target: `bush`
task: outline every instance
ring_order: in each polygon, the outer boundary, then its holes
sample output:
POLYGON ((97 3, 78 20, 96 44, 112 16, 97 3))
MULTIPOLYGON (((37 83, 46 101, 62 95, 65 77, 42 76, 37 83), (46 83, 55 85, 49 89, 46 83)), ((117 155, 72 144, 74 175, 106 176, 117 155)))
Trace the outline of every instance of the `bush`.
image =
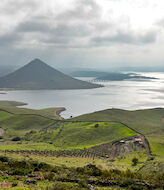
POLYGON ((136 185, 130 185, 128 189, 131 190, 146 190, 144 187, 136 185))
POLYGON ((8 157, 4 156, 0 156, 0 161, 3 162, 8 162, 9 161, 8 157))
POLYGON ((20 169, 16 169, 12 171, 11 174, 12 175, 19 175, 23 176, 28 174, 30 172, 27 170, 20 169))
MULTIPOLYGON (((49 186, 46 187, 46 190, 80 190, 81 188, 77 185, 71 184, 69 183, 55 182, 53 185, 49 186)), ((85 188, 82 189, 85 190, 85 188)))
POLYGON ((88 182, 87 184, 86 180, 83 179, 78 182, 79 186, 83 188, 87 188, 88 186, 88 182))
POLYGON ((83 168, 86 169, 83 171, 87 174, 93 176, 100 176, 102 172, 101 171, 96 165, 92 164, 89 164, 83 168))
POLYGON ((20 141, 22 139, 19 137, 15 137, 11 140, 14 141, 20 141))
POLYGON ((95 126, 93 127, 98 128, 99 126, 99 124, 95 124, 95 126))
POLYGON ((132 161, 132 166, 136 166, 138 162, 138 159, 137 158, 133 158, 132 161))

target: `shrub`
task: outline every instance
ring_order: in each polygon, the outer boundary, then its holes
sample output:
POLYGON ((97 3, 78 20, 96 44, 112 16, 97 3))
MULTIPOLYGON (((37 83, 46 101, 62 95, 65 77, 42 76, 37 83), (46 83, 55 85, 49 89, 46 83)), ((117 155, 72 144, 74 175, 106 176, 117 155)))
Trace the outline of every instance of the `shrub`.
MULTIPOLYGON (((77 185, 75 185, 67 183, 55 182, 53 185, 49 186, 46 187, 46 190, 80 190, 81 188, 77 185)), ((83 189, 85 190, 84 187, 83 189)))
POLYGON ((83 188, 87 188, 88 186, 88 182, 87 184, 86 180, 83 179, 78 182, 79 186, 83 188))
POLYGON ((11 140, 14 141, 20 141, 22 139, 19 137, 15 137, 11 140))
POLYGON ((100 176, 102 172, 101 171, 97 166, 92 164, 89 164, 83 168, 86 169, 84 171, 86 174, 94 176, 100 176))
POLYGON ((137 158, 133 158, 132 161, 132 166, 136 166, 138 162, 138 159, 137 158))
POLYGON ((28 174, 30 172, 27 170, 20 169, 16 169, 12 171, 11 174, 12 175, 19 175, 23 176, 28 174))
POLYGON ((95 124, 95 126, 93 127, 98 128, 99 126, 99 124, 95 124))
POLYGON ((0 156, 0 161, 3 162, 8 162, 9 161, 8 157, 4 156, 0 156))

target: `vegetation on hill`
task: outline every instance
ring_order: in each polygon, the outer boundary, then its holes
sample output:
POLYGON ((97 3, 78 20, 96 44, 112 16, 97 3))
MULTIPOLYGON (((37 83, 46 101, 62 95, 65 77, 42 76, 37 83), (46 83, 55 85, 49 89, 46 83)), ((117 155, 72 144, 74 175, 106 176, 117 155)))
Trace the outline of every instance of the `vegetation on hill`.
POLYGON ((66 109, 61 107, 57 108, 47 108, 38 110, 34 109, 24 108, 18 107, 16 106, 20 106, 27 105, 27 104, 22 102, 8 101, 0 101, 0 110, 3 110, 16 115, 16 114, 20 115, 21 114, 23 115, 28 114, 26 115, 30 114, 33 115, 31 114, 39 115, 53 119, 61 120, 62 119, 59 114, 61 114, 59 113, 63 111, 66 109))
POLYGON ((159 156, 164 156, 164 109, 160 108, 155 108, 157 109, 140 110, 134 111, 129 111, 117 109, 110 109, 83 115, 72 119, 72 120, 77 121, 75 120, 82 121, 93 121, 97 120, 108 121, 118 121, 126 124, 132 128, 133 129, 145 135, 151 145, 152 153, 159 156))
POLYGON ((61 122, 50 119, 37 115, 15 115, 4 111, 0 111, 0 118, 1 128, 5 131, 4 138, 9 139, 18 136, 25 140, 27 139, 36 142, 44 142, 48 143, 52 142, 56 148, 59 149, 76 149, 90 147, 110 142, 130 136, 136 135, 136 133, 128 128, 122 124, 118 123, 110 122, 105 123, 105 122, 98 123, 90 122, 82 122, 78 123, 66 122, 61 122), (95 124, 98 124, 98 127, 95 127, 95 124))
POLYGON ((144 175, 141 173, 135 173, 129 170, 122 171, 117 169, 112 169, 108 170, 100 168, 93 164, 88 164, 82 167, 73 167, 59 166, 55 166, 42 162, 27 158, 28 159, 17 159, 1 155, 0 158, 0 168, 1 172, 0 177, 0 187, 6 187, 14 189, 31 189, 66 190, 83 190, 96 189, 96 190, 105 188, 106 187, 113 189, 130 189, 128 190, 141 189, 145 190, 152 189, 162 189, 164 186, 163 182, 164 178, 163 174, 158 174, 144 175))
POLYGON ((18 189, 21 187, 24 189, 91 189, 91 187, 97 190, 103 190, 106 186, 110 189, 146 189, 163 188, 163 172, 164 168, 163 145, 163 119, 164 109, 157 109, 133 111, 127 111, 115 109, 106 110, 73 118, 70 120, 56 120, 51 112, 55 113, 52 108, 48 110, 44 109, 39 113, 40 110, 33 110, 16 107, 24 104, 19 102, 13 102, 5 101, 0 103, 0 188, 5 187, 18 189), (144 134, 150 143, 154 155, 147 155, 147 151, 143 134, 144 134))

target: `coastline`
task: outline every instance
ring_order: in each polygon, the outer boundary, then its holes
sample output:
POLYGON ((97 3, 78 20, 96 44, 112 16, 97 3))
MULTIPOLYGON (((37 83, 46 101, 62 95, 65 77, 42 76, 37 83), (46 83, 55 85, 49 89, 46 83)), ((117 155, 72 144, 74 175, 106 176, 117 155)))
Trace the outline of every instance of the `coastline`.
POLYGON ((61 107, 61 108, 58 109, 60 110, 55 111, 55 116, 57 116, 61 119, 59 120, 64 120, 64 119, 60 114, 64 111, 66 111, 66 108, 65 107, 61 107))

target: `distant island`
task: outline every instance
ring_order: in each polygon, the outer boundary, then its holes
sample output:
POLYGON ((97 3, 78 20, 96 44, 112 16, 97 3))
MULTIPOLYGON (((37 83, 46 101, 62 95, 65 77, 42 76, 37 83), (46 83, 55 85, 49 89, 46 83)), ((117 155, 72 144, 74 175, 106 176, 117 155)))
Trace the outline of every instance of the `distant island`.
POLYGON ((62 90, 67 89, 89 89, 101 87, 103 86, 96 84, 94 84, 76 79, 64 74, 61 72, 51 67, 39 59, 34 59, 34 60, 14 72, 2 77, 0 77, 0 88, 1 90, 5 89, 16 90, 40 90, 45 89, 49 90, 54 89, 62 90))
POLYGON ((158 78, 144 76, 134 73, 109 73, 105 75, 100 77, 97 77, 96 80, 112 81, 117 81, 128 80, 132 79, 130 80, 147 80, 156 79, 158 78))
POLYGON ((129 73, 113 72, 96 71, 75 71, 71 73, 71 76, 76 77, 93 77, 97 80, 112 81, 119 81, 131 79, 132 80, 147 80, 156 79, 158 78, 150 77, 149 77, 141 75, 134 73, 129 73))

